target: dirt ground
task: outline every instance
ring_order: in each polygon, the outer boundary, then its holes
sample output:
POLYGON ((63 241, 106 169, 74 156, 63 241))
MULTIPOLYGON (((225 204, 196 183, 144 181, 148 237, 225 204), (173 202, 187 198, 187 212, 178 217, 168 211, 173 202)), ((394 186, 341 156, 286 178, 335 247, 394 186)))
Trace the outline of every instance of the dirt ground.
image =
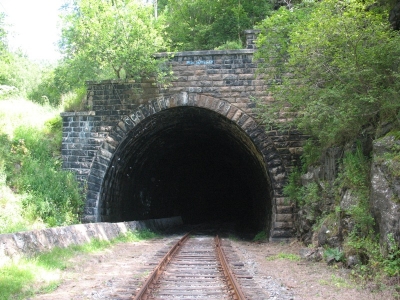
POLYGON ((267 259, 268 257, 272 258, 281 253, 290 254, 298 254, 300 249, 305 247, 296 241, 289 244, 275 243, 262 243, 234 242, 235 250, 246 260, 246 254, 248 254, 248 260, 254 260, 258 271, 261 276, 274 278, 287 290, 293 292, 293 299, 299 300, 330 299, 347 300, 360 299, 367 300, 378 299, 382 300, 396 299, 393 294, 392 290, 386 289, 378 292, 375 287, 373 292, 371 285, 369 288, 356 284, 349 275, 350 270, 346 269, 328 266, 325 262, 296 261, 292 261, 288 259, 267 259))
MULTIPOLYGON (((260 283, 273 284, 269 291, 269 299, 296 300, 305 299, 309 300, 318 299, 361 299, 365 300, 374 299, 396 299, 391 290, 387 289, 378 292, 359 286, 348 277, 348 270, 328 266, 323 262, 293 261, 286 259, 270 259, 280 253, 291 254, 298 254, 301 247, 297 242, 289 243, 259 243, 240 241, 230 241, 233 247, 242 261, 260 283)), ((52 299, 130 299, 136 290, 154 267, 153 263, 157 261, 172 242, 179 237, 172 237, 132 243, 118 244, 107 250, 91 255, 79 255, 71 260, 71 266, 61 272, 62 279, 60 284, 56 290, 48 294, 42 294, 32 298, 37 300, 52 299)))

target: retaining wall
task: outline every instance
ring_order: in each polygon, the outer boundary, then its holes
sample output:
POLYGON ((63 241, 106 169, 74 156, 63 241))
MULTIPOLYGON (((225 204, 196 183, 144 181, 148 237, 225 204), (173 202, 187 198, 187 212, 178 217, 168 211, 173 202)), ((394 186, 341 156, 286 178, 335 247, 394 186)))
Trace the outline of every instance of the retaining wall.
POLYGON ((156 219, 149 220, 114 223, 95 223, 81 224, 69 226, 52 228, 8 234, 4 234, 0 235, 0 266, 12 260, 17 260, 22 257, 28 257, 43 252, 48 251, 56 247, 64 248, 74 244, 78 245, 86 243, 95 238, 102 240, 110 240, 129 231, 148 229, 154 231, 161 231, 171 227, 181 225, 182 221, 180 217, 174 217, 170 218, 156 219))

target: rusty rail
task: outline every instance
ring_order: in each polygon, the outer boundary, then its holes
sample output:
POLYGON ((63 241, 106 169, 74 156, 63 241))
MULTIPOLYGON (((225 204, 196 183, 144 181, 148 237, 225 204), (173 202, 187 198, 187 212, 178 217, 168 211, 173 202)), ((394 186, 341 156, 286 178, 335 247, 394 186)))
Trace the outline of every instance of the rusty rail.
POLYGON ((228 284, 232 289, 234 292, 234 298, 238 300, 242 300, 246 299, 236 278, 228 264, 224 251, 221 244, 221 241, 218 235, 215 238, 215 242, 219 259, 221 263, 225 276, 228 280, 228 284))
MULTIPOLYGON (((189 238, 190 233, 187 233, 176 243, 162 259, 160 263, 156 266, 141 288, 138 292, 133 298, 135 300, 144 300, 152 297, 150 294, 153 286, 155 285, 170 262, 182 247, 189 238)), ((214 238, 215 248, 216 254, 225 277, 228 287, 230 291, 230 295, 233 299, 238 300, 242 300, 246 299, 235 276, 232 271, 228 263, 224 250, 223 251, 221 240, 218 235, 214 238)))
POLYGON ((190 236, 190 232, 189 232, 182 237, 169 251, 163 258, 160 263, 156 266, 151 274, 147 279, 137 294, 133 299, 136 300, 143 300, 147 298, 147 295, 146 295, 150 288, 150 286, 156 282, 162 273, 165 268, 177 252, 189 237, 190 236))

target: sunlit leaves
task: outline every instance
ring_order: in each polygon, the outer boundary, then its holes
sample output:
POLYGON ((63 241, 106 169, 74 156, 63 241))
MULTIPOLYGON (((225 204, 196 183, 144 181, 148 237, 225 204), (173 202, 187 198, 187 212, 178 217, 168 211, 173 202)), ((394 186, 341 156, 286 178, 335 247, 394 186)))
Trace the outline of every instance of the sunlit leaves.
POLYGON ((398 79, 400 62, 400 37, 398 33, 391 30, 387 18, 387 13, 382 7, 374 8, 369 1, 359 2, 355 0, 341 1, 327 0, 305 6, 298 6, 291 10, 281 8, 276 14, 261 23, 262 34, 258 40, 259 52, 257 57, 265 59, 261 71, 265 73, 272 86, 277 105, 283 107, 288 107, 299 116, 293 119, 295 124, 301 129, 319 139, 325 146, 346 141, 358 134, 367 126, 377 127, 381 121, 395 121, 400 108, 399 94, 400 88, 398 79))
POLYGON ((217 1, 201 0, 169 0, 164 13, 168 25, 167 31, 173 43, 173 47, 180 51, 185 50, 204 50, 213 49, 229 41, 234 41, 243 40, 244 36, 243 31, 247 29, 252 29, 256 23, 260 22, 265 16, 269 14, 272 8, 270 0, 239 1, 235 0, 221 0, 217 1))
POLYGON ((138 78, 158 74, 158 67, 159 61, 154 60, 153 53, 167 50, 167 44, 163 34, 162 18, 156 20, 153 15, 153 6, 145 5, 140 1, 76 0, 74 6, 64 17, 64 23, 61 46, 67 58, 72 61, 83 62, 95 69, 114 73, 116 78, 138 78))

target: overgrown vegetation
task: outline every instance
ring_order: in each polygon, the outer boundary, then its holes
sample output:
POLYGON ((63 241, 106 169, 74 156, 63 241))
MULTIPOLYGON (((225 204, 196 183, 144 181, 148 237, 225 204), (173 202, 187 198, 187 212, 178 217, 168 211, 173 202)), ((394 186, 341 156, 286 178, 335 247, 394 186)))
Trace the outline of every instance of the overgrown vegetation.
POLYGON ((44 106, 25 100, 0 100, 0 107, 0 193, 0 202, 2 209, 2 213, 0 217, 0 233, 11 232, 46 226, 68 225, 78 223, 81 210, 83 203, 82 192, 72 173, 61 170, 61 119, 58 115, 60 111, 49 106, 44 106))
POLYGON ((287 127, 294 126, 313 137, 319 147, 328 147, 333 145, 342 144, 355 138, 368 126, 376 128, 383 122, 393 121, 396 126, 400 125, 399 79, 400 37, 399 32, 392 30, 388 21, 388 7, 375 4, 373 0, 363 1, 354 0, 346 1, 325 0, 325 1, 306 1, 289 9, 282 7, 274 14, 266 19, 258 26, 262 32, 257 42, 259 50, 257 57, 265 60, 260 70, 266 76, 275 99, 275 110, 263 110, 263 116, 266 122, 287 127), (287 122, 276 122, 278 118, 287 122), (297 117, 291 118, 294 113, 297 117))
MULTIPOLYGON (((296 203, 299 210, 300 229, 322 235, 314 238, 324 239, 326 256, 336 261, 344 262, 347 257, 357 257, 354 270, 365 279, 377 276, 397 276, 398 257, 398 241, 388 246, 390 254, 381 253, 373 217, 370 212, 369 194, 370 190, 370 154, 364 146, 355 142, 361 137, 373 138, 379 135, 382 124, 389 124, 397 132, 400 125, 399 79, 400 75, 400 34, 389 25, 388 14, 394 3, 390 1, 356 0, 343 1, 325 0, 321 1, 300 1, 294 4, 287 1, 285 6, 270 15, 257 26, 262 31, 257 41, 258 49, 256 57, 263 60, 259 72, 266 80, 275 100, 268 108, 260 102, 259 107, 263 121, 271 127, 281 129, 296 128, 311 137, 303 149, 302 167, 292 172, 284 191, 287 198, 296 203), (338 161, 339 173, 336 181, 302 180, 302 176, 314 165, 318 165, 322 153, 329 147, 343 147, 345 155, 338 161), (351 201, 345 205, 341 202, 345 194, 351 201)), ((394 173, 397 169, 397 158, 395 150, 385 163, 394 173)), ((308 235, 309 243, 312 237, 308 235)))
MULTIPOLYGON (((389 26, 388 13, 395 1, 352 0, 294 1, 262 0, 252 1, 159 0, 158 11, 138 0, 74 0, 64 7, 62 18, 62 37, 59 48, 65 56, 55 65, 32 63, 22 52, 9 52, 4 21, 4 15, 0 15, 0 98, 26 97, 34 102, 19 100, 0 100, 0 233, 49 226, 77 223, 82 204, 81 194, 72 174, 61 171, 59 150, 61 137, 59 113, 61 104, 66 111, 89 110, 81 100, 85 95, 85 80, 120 79, 133 79, 139 82, 144 77, 154 78, 160 84, 167 84, 170 70, 152 55, 156 52, 210 49, 239 49, 243 43, 243 30, 255 26, 261 30, 257 43, 259 49, 256 56, 262 63, 259 70, 275 100, 267 106, 260 105, 261 118, 273 128, 297 128, 311 137, 304 146, 303 167, 292 173, 283 192, 304 211, 311 229, 317 231, 324 227, 341 239, 343 247, 327 246, 326 254, 343 263, 342 253, 359 257, 356 274, 366 277, 377 275, 382 269, 387 276, 399 276, 400 257, 398 245, 393 236, 388 240, 387 253, 382 257, 369 208, 369 155, 359 146, 349 148, 340 162, 339 176, 335 182, 309 182, 302 187, 301 177, 320 157, 327 147, 351 145, 361 136, 374 137, 384 124, 391 124, 395 136, 399 137, 400 117, 400 34, 389 26), (354 202, 344 209, 339 201, 345 192, 351 192, 354 202), (348 225, 342 226, 344 220, 353 220, 348 225)), ((399 176, 399 145, 393 143, 393 152, 381 158, 393 176, 399 176)), ((266 232, 260 232, 253 240, 260 241, 266 238, 266 232)), ((19 271, 10 269, 9 273, 25 275, 19 271)))
POLYGON ((324 257, 327 261, 346 262, 346 258, 350 256, 357 257, 357 263, 353 268, 353 275, 363 280, 373 280, 382 276, 400 276, 400 252, 397 242, 390 235, 387 253, 382 253, 378 235, 374 231, 375 223, 370 211, 369 200, 370 181, 369 174, 369 159, 363 155, 360 144, 354 149, 346 152, 340 164, 340 172, 334 184, 333 188, 327 183, 320 184, 316 182, 312 182, 303 186, 301 182, 301 172, 292 172, 284 191, 285 195, 292 201, 294 201, 301 210, 306 211, 306 217, 312 226, 312 230, 318 234, 323 225, 330 232, 330 236, 337 236, 343 240, 339 247, 331 247, 328 242, 325 246, 324 257), (341 201, 344 191, 351 191, 352 202, 345 208, 341 206, 341 201))
POLYGON ((90 242, 82 245, 72 245, 66 248, 55 248, 48 252, 40 254, 31 258, 22 259, 18 262, 10 263, 4 266, 0 267, 0 300, 17 299, 25 299, 38 293, 49 292, 56 289, 61 279, 59 271, 63 270, 70 266, 69 259, 79 254, 86 253, 92 253, 104 250, 117 243, 125 242, 133 242, 155 238, 158 235, 148 230, 130 231, 123 235, 109 241, 105 240, 94 239, 90 242))
POLYGON ((306 211, 306 216, 314 231, 318 233, 322 225, 326 227, 332 236, 340 236, 343 240, 340 247, 331 247, 327 243, 324 254, 326 261, 346 262, 346 256, 355 256, 359 259, 358 264, 354 267, 355 275, 365 279, 373 279, 384 271, 385 275, 392 276, 398 273, 399 253, 393 242, 390 247, 390 254, 383 256, 380 250, 379 239, 374 230, 374 220, 370 212, 369 201, 369 194, 370 186, 369 181, 370 161, 362 152, 359 144, 355 149, 346 152, 340 164, 340 172, 337 179, 333 184, 333 189, 328 183, 320 184, 314 181, 302 187, 300 172, 293 172, 289 178, 289 182, 284 189, 285 195, 291 200, 296 202, 299 208, 306 211), (353 202, 347 208, 341 207, 342 193, 351 189, 353 202), (333 203, 326 205, 332 199, 333 203))
POLYGON ((163 9, 161 13, 167 24, 166 31, 171 41, 172 48, 178 51, 220 49, 232 41, 239 41, 239 44, 243 45, 245 37, 243 31, 247 29, 251 29, 273 10, 274 4, 269 0, 238 1, 232 0, 211 1, 205 0, 168 0, 162 5, 163 9))
POLYGON ((268 237, 266 232, 265 231, 261 231, 257 233, 253 239, 253 242, 261 242, 266 241, 268 237))

